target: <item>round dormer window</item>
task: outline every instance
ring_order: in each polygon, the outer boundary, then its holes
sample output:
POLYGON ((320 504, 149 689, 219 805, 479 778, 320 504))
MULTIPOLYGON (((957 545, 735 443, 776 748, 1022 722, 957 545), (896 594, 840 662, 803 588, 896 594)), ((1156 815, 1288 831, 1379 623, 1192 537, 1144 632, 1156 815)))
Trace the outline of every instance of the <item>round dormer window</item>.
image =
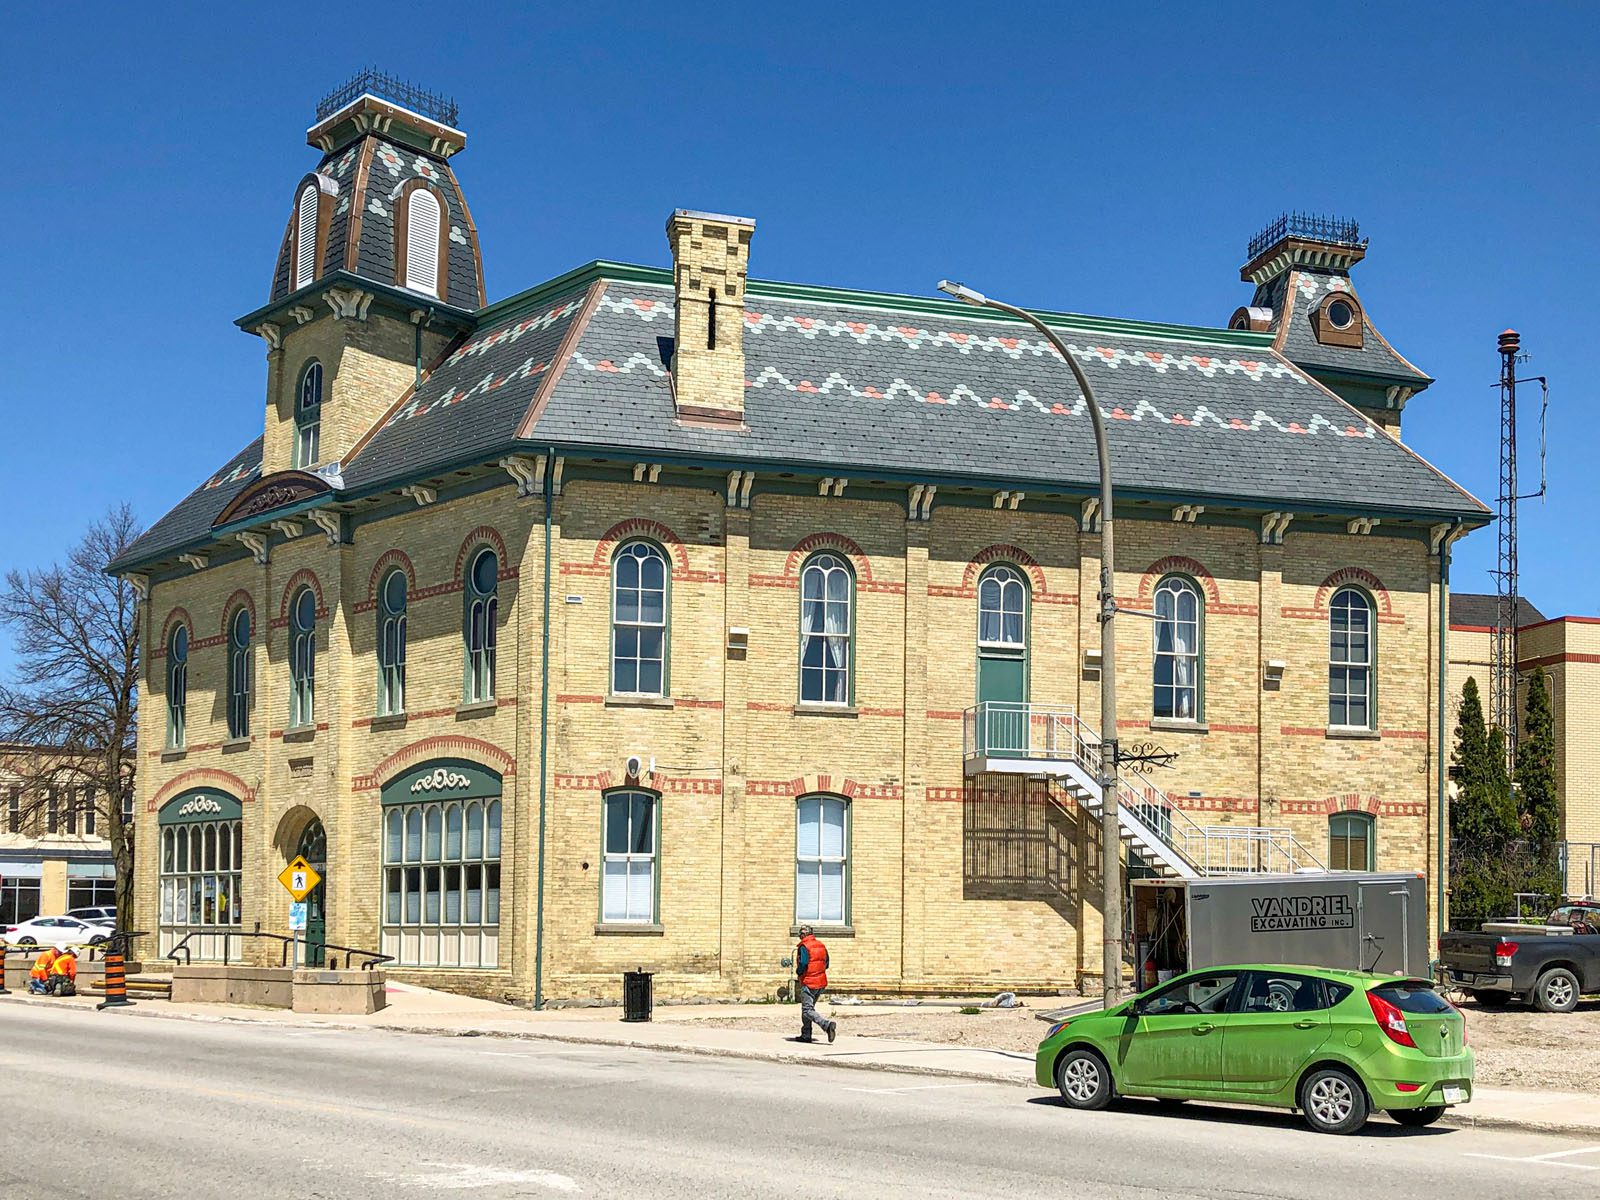
POLYGON ((1335 329, 1342 330, 1349 329, 1354 324, 1355 316, 1354 310, 1350 303, 1342 299, 1335 299, 1326 306, 1325 312, 1330 325, 1335 329))

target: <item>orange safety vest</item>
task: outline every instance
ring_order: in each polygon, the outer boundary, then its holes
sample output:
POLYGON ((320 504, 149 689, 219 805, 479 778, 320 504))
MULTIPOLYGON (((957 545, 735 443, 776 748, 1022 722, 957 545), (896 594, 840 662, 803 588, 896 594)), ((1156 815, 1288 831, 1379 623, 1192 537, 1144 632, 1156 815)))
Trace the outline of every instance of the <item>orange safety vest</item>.
POLYGON ((799 978, 802 986, 815 990, 826 988, 827 980, 828 952, 825 945, 813 935, 807 935, 798 943, 807 950, 808 959, 805 971, 799 978))
POLYGON ((68 979, 75 982, 77 963, 75 954, 69 953, 57 957, 51 967, 51 976, 64 976, 68 979))
POLYGON ((57 953, 53 949, 49 949, 40 954, 30 970, 30 977, 42 981, 46 979, 50 973, 51 969, 57 958, 57 953))

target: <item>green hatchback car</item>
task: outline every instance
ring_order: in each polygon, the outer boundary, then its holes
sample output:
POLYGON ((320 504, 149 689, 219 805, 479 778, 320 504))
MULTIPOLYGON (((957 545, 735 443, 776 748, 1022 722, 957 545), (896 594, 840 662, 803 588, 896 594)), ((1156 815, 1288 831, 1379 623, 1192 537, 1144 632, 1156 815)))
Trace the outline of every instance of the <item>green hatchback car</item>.
POLYGON ((1074 1017, 1053 1026, 1035 1053, 1037 1083, 1058 1088, 1067 1105, 1081 1109, 1102 1109, 1118 1095, 1251 1104, 1300 1110, 1311 1129, 1347 1135, 1362 1127, 1373 1109, 1389 1112, 1401 1124, 1424 1127, 1438 1120, 1448 1107, 1470 1101, 1474 1066, 1463 1016, 1426 981, 1304 966, 1245 965, 1204 969, 1184 974, 1109 1010, 1074 1017))

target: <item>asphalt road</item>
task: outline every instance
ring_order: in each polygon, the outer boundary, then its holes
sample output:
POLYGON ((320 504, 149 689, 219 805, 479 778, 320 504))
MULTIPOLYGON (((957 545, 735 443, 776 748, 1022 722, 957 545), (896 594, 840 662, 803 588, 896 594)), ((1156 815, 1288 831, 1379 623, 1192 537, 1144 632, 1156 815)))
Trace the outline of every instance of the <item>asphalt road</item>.
POLYGON ((1459 1130, 1408 1131, 1380 1117, 1356 1138, 1315 1136, 1287 1115, 1191 1106, 1175 1117, 1138 1102, 1101 1114, 1077 1114, 1032 1089, 903 1075, 487 1038, 453 1038, 183 1021, 10 1003, 0 1006, 0 1196, 217 1198, 502 1197, 906 1197, 1290 1197, 1297 1198, 1593 1196, 1600 1182, 1600 1145, 1517 1133, 1459 1130))

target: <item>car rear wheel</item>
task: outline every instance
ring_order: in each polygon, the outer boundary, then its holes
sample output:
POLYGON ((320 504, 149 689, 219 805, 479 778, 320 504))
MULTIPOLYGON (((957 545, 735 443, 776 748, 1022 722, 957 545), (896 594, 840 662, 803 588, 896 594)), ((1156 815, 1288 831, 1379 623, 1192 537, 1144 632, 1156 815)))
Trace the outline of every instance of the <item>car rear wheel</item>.
POLYGON ((1309 1127, 1318 1132, 1340 1135, 1354 1133, 1366 1122, 1369 1107, 1364 1088, 1352 1075, 1340 1069, 1326 1068, 1314 1072, 1306 1078, 1301 1087, 1300 1102, 1303 1116, 1309 1127))
POLYGON ((1571 971, 1560 967, 1551 969, 1541 975, 1534 989, 1534 1004, 1540 1011, 1566 1013, 1572 1012, 1576 1008, 1580 992, 1577 978, 1571 971))
POLYGON ((1391 1110, 1390 1114, 1399 1124, 1410 1127, 1424 1127, 1434 1124, 1444 1115, 1446 1108, 1442 1105, 1409 1109, 1391 1110))
POLYGON ((37 944, 35 939, 30 936, 25 936, 19 940, 19 945, 24 946, 33 946, 37 944))
POLYGON ((1115 1091, 1109 1067, 1099 1055, 1089 1049, 1079 1048, 1070 1051, 1061 1058, 1056 1067, 1056 1082, 1063 1100, 1071 1107, 1082 1110, 1097 1110, 1105 1108, 1114 1097, 1115 1091))

